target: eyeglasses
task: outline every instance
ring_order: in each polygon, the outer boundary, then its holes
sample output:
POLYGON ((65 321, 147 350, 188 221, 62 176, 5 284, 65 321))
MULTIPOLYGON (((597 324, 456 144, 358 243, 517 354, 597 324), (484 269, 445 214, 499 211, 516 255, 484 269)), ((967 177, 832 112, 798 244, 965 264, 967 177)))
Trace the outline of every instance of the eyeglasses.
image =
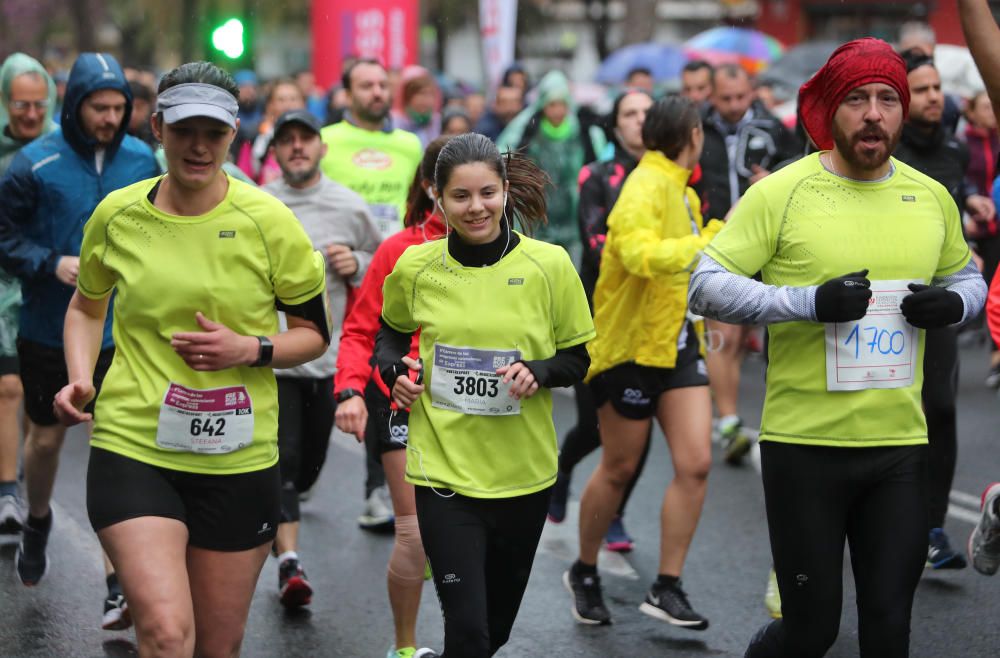
POLYGON ((24 101, 16 100, 9 103, 10 108, 17 111, 24 111, 33 108, 39 111, 43 111, 47 109, 49 105, 49 100, 29 101, 24 101))

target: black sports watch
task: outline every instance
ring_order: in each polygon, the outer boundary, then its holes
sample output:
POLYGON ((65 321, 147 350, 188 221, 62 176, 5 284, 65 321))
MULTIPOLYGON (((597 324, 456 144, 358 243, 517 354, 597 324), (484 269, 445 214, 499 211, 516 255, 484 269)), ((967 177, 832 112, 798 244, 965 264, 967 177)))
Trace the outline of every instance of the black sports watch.
POLYGON ((335 395, 335 399, 338 404, 343 402, 351 398, 356 397, 361 397, 362 393, 355 389, 348 388, 341 391, 335 395))
POLYGON ((255 336, 259 342, 259 351, 257 360, 251 364, 251 367, 260 367, 267 366, 271 363, 273 356, 273 344, 270 339, 264 336, 255 336))

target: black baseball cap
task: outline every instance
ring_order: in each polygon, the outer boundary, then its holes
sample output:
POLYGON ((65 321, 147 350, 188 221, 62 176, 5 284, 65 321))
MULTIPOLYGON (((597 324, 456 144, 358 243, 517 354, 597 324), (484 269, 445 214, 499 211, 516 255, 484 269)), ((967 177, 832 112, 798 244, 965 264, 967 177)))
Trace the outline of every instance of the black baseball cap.
POLYGON ((319 134, 322 127, 318 119, 309 111, 305 109, 297 109, 287 111, 278 117, 274 125, 272 136, 273 141, 284 127, 290 124, 297 123, 304 126, 314 133, 319 134))

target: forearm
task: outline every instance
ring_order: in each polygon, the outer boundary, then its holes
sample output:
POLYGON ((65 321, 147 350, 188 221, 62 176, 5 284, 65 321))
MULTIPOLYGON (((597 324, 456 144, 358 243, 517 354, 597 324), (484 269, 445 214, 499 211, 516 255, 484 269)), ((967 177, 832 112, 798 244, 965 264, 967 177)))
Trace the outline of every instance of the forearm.
POLYGON ((397 331, 382 321, 375 343, 375 353, 376 364, 383 381, 391 388, 399 373, 398 368, 402 358, 409 353, 412 334, 397 331))
POLYGON ((962 320, 957 324, 963 324, 978 315, 985 304, 988 291, 985 281, 972 260, 961 270, 948 276, 934 279, 933 285, 941 286, 957 294, 962 298, 964 310, 962 320))
POLYGON ((64 349, 69 381, 92 380, 94 371, 101 349, 109 297, 102 300, 92 300, 76 292, 72 298, 66 312, 64 324, 64 349))
POLYGON ((584 343, 572 347, 557 351, 555 355, 547 359, 528 361, 522 361, 531 371, 539 385, 549 388, 570 386, 582 380, 585 375, 590 364, 590 358, 584 343))
POLYGON ((690 282, 688 295, 690 309, 696 314, 733 324, 771 324, 793 321, 816 321, 815 304, 816 286, 798 287, 768 285, 744 276, 732 273, 712 258, 703 254, 690 282))
MULTIPOLYGON (((270 367, 278 369, 294 367, 316 359, 323 355, 328 345, 318 328, 304 324, 297 326, 292 326, 293 318, 289 317, 289 329, 276 335, 269 337, 273 345, 273 353, 270 367)), ((260 344, 256 337, 251 336, 243 338, 248 338, 253 342, 248 342, 248 365, 256 362, 259 355, 260 344)))
POLYGON ((967 44, 984 82, 996 113, 1000 116, 1000 30, 993 16, 987 0, 959 0, 960 19, 967 44))

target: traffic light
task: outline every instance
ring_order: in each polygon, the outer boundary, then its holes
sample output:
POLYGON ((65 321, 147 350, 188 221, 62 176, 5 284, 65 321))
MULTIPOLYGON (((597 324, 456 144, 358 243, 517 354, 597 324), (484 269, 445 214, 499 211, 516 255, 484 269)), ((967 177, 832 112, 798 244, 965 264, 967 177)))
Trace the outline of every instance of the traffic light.
POLYGON ((214 49, 232 60, 238 60, 243 56, 246 49, 245 38, 245 29, 242 21, 237 18, 230 18, 212 31, 211 36, 211 44, 214 49))

